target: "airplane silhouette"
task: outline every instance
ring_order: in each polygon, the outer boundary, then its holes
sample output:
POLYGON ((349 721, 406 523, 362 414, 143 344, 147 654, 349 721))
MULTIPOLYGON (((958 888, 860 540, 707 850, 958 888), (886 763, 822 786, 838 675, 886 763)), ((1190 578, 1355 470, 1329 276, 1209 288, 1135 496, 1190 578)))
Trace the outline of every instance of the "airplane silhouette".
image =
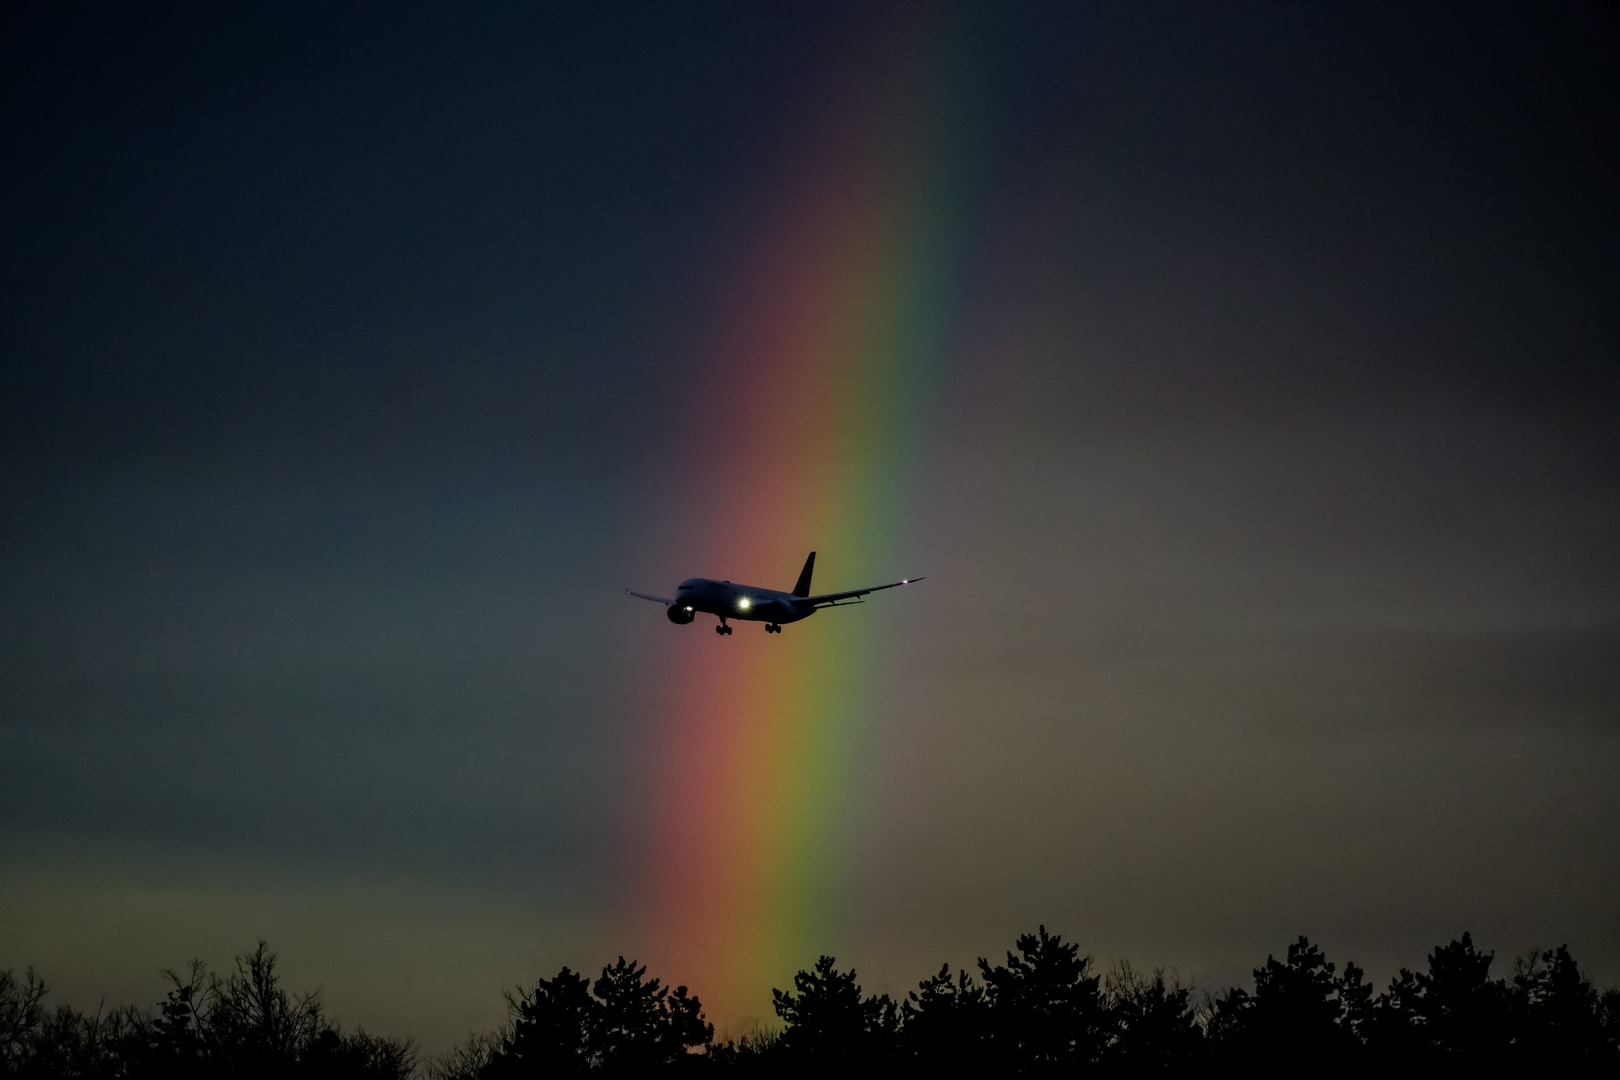
POLYGON ((733 633, 727 619, 764 622, 767 633, 780 633, 782 624, 803 620, 824 607, 834 607, 865 602, 856 598, 878 591, 923 580, 919 577, 861 589, 811 596, 809 590, 816 553, 811 552, 791 593, 703 578, 692 578, 681 582, 674 600, 626 590, 630 595, 666 605, 669 621, 682 625, 692 623, 698 613, 712 614, 720 620, 715 632, 724 636, 733 633))

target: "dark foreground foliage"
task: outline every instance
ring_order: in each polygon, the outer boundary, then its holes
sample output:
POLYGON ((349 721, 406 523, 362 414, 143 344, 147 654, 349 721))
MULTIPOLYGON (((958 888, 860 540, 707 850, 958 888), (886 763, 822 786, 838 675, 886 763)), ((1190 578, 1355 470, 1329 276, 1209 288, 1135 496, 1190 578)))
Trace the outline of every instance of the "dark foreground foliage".
POLYGON ((109 1012, 81 1013, 63 1004, 51 1011, 44 1006, 46 986, 32 970, 19 979, 10 971, 0 971, 0 1076, 26 1078, 173 1078, 238 1077, 345 1078, 385 1080, 410 1076, 417 1062, 411 1042, 344 1032, 326 1016, 318 993, 295 997, 280 987, 275 958, 262 941, 254 952, 238 958, 234 972, 222 978, 195 961, 185 972, 164 971, 171 988, 163 1001, 148 1012, 129 1007, 109 1012))
POLYGON ((411 1043, 343 1031, 326 1017, 318 995, 292 996, 279 986, 274 957, 262 944, 223 979, 194 964, 184 973, 164 972, 173 988, 154 1009, 88 1013, 44 1006, 45 987, 31 970, 20 978, 0 970, 0 1078, 299 1077, 493 1080, 585 1074, 621 1076, 676 1072, 795 1077, 865 1069, 901 1076, 1116 1076, 1230 1068, 1261 1075, 1384 1073, 1439 1075, 1615 1075, 1620 1062, 1620 991, 1597 992, 1565 947, 1530 953, 1503 978, 1490 978, 1495 955, 1477 950, 1469 934, 1433 950, 1422 973, 1402 969, 1380 995, 1355 964, 1335 965, 1304 937, 1254 971, 1254 986, 1199 996, 1160 970, 1147 975, 1123 963, 1100 973, 1078 947, 1042 929, 1020 937, 1002 965, 979 959, 976 974, 944 966, 901 1000, 864 994, 854 971, 840 971, 830 956, 795 975, 793 989, 772 991, 782 1030, 717 1043, 696 996, 646 977, 646 968, 621 957, 594 981, 568 970, 507 995, 508 1021, 498 1032, 475 1037, 438 1061, 418 1062, 411 1043))
POLYGON ((444 1080, 484 1080, 572 1073, 627 1074, 661 1068, 765 1076, 825 1076, 865 1068, 903 1076, 1118 1076, 1226 1066, 1266 1075, 1386 1072, 1450 1075, 1612 1070, 1620 1061, 1620 991, 1599 995, 1564 947, 1535 953, 1517 963, 1509 978, 1490 979, 1493 954, 1477 952, 1469 934, 1430 953, 1426 973, 1401 972, 1378 996, 1354 963, 1339 969, 1303 936, 1254 972, 1254 988, 1199 996, 1160 970, 1144 975, 1123 962, 1101 974, 1079 948, 1042 929, 1019 938, 1003 965, 979 959, 976 975, 945 966, 901 1000, 863 994, 854 971, 840 971, 831 956, 796 974, 793 989, 772 991, 781 1032, 715 1044, 695 1000, 679 989, 680 1011, 656 1006, 666 992, 621 958, 587 994, 585 979, 568 971, 512 998, 510 1024, 497 1036, 476 1039, 429 1070, 444 1080), (625 999, 649 1003, 628 1011, 613 1002, 625 999), (631 1053, 634 1045, 660 1048, 651 1056, 631 1053))

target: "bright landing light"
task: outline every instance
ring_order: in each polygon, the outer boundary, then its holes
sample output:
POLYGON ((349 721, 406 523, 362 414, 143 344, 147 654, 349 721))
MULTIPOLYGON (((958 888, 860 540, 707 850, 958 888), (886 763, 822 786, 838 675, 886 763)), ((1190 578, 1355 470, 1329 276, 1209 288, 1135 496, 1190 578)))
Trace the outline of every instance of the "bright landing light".
POLYGON ((751 599, 744 597, 739 599, 738 603, 739 609, 747 611, 751 606, 751 599))

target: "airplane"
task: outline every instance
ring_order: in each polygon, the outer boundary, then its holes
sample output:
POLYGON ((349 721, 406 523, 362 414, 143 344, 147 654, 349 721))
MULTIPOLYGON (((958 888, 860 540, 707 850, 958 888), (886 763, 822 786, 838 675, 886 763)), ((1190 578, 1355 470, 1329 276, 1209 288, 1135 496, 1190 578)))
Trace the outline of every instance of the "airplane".
POLYGON ((861 589, 811 596, 809 591, 816 554, 813 550, 809 555, 791 593, 703 578, 687 579, 679 584, 675 600, 625 590, 632 596, 666 605, 668 620, 682 626, 694 621, 699 612, 718 617, 716 633, 725 636, 733 633, 727 619, 764 622, 766 633, 781 633, 782 624, 803 620, 824 607, 836 607, 865 602, 858 598, 874 592, 920 581, 921 577, 861 589))

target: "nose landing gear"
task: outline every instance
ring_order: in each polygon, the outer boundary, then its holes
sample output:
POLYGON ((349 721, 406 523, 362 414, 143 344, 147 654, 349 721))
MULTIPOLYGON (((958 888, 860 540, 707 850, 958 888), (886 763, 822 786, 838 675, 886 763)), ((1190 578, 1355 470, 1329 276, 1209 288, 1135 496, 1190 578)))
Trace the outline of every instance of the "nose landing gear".
POLYGON ((771 624, 769 623, 764 626, 767 633, 781 633, 781 626, 778 624, 771 624))
POLYGON ((732 634, 732 628, 722 622, 721 624, 716 626, 715 630, 718 635, 728 635, 732 634))

